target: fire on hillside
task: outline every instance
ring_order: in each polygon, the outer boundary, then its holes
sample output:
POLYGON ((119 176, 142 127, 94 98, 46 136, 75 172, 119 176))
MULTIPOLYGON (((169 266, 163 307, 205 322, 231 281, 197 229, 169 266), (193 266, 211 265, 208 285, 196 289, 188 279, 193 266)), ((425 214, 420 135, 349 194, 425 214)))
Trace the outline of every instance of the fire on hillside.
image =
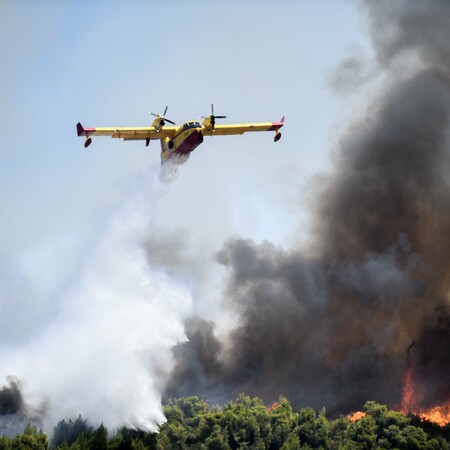
MULTIPOLYGON (((406 369, 403 381, 403 388, 401 404, 399 410, 406 415, 410 414, 418 416, 423 420, 435 423, 441 426, 444 426, 450 423, 450 402, 446 402, 427 408, 420 407, 420 403, 423 398, 420 387, 419 388, 415 382, 414 375, 414 365, 409 365, 406 369)), ((365 411, 358 411, 347 414, 346 418, 351 422, 358 421, 367 415, 365 411)))

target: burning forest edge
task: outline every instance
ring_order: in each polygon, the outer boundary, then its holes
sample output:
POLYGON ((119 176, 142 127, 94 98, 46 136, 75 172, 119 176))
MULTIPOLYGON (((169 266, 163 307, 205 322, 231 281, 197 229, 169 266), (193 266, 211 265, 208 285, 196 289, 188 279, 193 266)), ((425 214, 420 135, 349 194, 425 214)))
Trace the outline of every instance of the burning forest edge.
POLYGON ((41 449, 45 448, 72 450, 83 448, 96 449, 140 449, 211 448, 222 449, 255 448, 277 449, 320 448, 326 449, 345 448, 361 449, 366 448, 429 449, 447 449, 450 442, 450 425, 442 427, 420 417, 390 410, 385 406, 369 400, 358 415, 329 419, 324 408, 318 411, 308 407, 295 411, 287 399, 282 397, 268 407, 260 398, 242 395, 224 407, 212 406, 197 397, 167 399, 164 403, 164 412, 168 421, 160 426, 158 434, 123 428, 111 433, 102 425, 95 429, 80 416, 75 420, 62 420, 55 427, 49 442, 47 435, 30 425, 21 433, 12 438, 0 437, 0 449, 5 450, 19 448, 27 442, 28 448, 41 449))

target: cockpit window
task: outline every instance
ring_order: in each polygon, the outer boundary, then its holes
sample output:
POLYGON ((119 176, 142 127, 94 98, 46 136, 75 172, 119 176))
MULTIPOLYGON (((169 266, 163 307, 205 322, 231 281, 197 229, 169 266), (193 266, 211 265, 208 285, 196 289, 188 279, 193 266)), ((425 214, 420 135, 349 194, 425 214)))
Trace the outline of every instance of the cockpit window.
POLYGON ((195 128, 199 128, 201 127, 199 122, 194 121, 192 122, 188 122, 184 124, 183 128, 186 129, 195 128))

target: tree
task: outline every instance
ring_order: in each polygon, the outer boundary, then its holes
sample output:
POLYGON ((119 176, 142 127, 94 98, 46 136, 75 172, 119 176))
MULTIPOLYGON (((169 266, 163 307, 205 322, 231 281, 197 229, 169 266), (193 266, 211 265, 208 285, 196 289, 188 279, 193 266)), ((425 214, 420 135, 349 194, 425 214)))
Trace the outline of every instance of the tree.
POLYGON ((93 432, 90 438, 90 449, 93 450, 107 450, 108 446, 108 435, 107 430, 102 423, 98 428, 98 429, 93 432))
POLYGON ((251 398, 244 395, 240 395, 235 403, 230 403, 223 408, 223 416, 221 426, 229 431, 229 444, 232 449, 237 448, 249 448, 251 447, 258 448, 262 442, 268 447, 270 439, 270 417, 266 407, 260 398, 251 398))
POLYGON ((366 416, 355 422, 350 423, 344 435, 346 445, 351 446, 355 448, 363 450, 375 448, 375 444, 377 439, 377 424, 374 418, 370 415, 366 415, 366 416))
POLYGON ((300 448, 300 440, 297 433, 293 433, 291 434, 290 434, 285 442, 280 449, 281 450, 296 450, 300 448))
POLYGON ((286 398, 280 395, 278 403, 271 411, 270 414, 271 438, 269 447, 271 450, 280 449, 287 440, 298 420, 298 415, 293 412, 292 407, 286 398))
POLYGON ((205 441, 205 448, 209 450, 232 450, 228 443, 219 425, 215 425, 213 431, 209 437, 205 441))
POLYGON ((144 444, 140 439, 135 439, 132 441, 131 448, 133 450, 147 450, 147 448, 144 444))
POLYGON ((70 418, 68 421, 62 420, 54 427, 53 437, 51 441, 51 447, 60 447, 65 441, 69 447, 74 443, 81 434, 89 437, 93 430, 91 426, 88 425, 86 420, 84 420, 80 414, 74 423, 70 418))
POLYGON ((108 442, 108 450, 131 450, 139 444, 137 443, 140 442, 148 449, 157 449, 157 434, 136 430, 129 429, 124 427, 119 430, 116 433, 108 442))
POLYGON ((316 413, 312 408, 308 407, 300 410, 298 416, 298 424, 296 428, 300 441, 305 445, 305 444, 315 449, 329 449, 330 433, 330 426, 326 416, 325 408, 321 410, 318 415, 316 413))
POLYGON ((188 432, 185 427, 181 423, 177 422, 167 422, 163 424, 160 430, 160 434, 158 437, 158 443, 164 442, 164 447, 157 446, 158 448, 171 449, 187 449, 188 447, 186 443, 188 436, 188 432))
POLYGON ((13 438, 12 443, 12 450, 47 450, 48 446, 48 438, 41 430, 37 431, 35 427, 31 425, 27 425, 23 433, 18 435, 13 438))
POLYGON ((3 435, 4 436, 0 436, 0 450, 12 450, 12 445, 11 441, 7 436, 3 435))

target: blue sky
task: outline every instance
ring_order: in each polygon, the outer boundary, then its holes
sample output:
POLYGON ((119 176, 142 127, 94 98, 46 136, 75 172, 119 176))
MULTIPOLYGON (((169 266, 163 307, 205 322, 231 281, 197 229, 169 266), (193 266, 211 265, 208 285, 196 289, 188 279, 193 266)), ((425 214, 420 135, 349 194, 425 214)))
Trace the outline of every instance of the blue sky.
POLYGON ((152 1, 36 2, 22 0, 4 2, 2 7, 0 53, 3 62, 1 74, 2 92, 0 168, 1 188, 0 258, 8 260, 49 238, 91 230, 118 205, 135 177, 145 174, 150 167, 159 163, 159 145, 153 142, 148 149, 143 145, 99 137, 86 152, 74 126, 79 120, 86 126, 136 126, 150 124, 149 111, 161 111, 169 104, 168 117, 180 122, 208 113, 213 101, 217 113, 226 114, 230 122, 255 121, 274 121, 286 114, 286 124, 281 142, 274 145, 271 133, 208 139, 196 150, 159 206, 156 223, 162 229, 180 231, 196 246, 208 251, 217 250, 224 239, 231 234, 239 234, 258 240, 267 239, 283 244, 301 220, 293 211, 305 184, 316 172, 325 168, 333 137, 333 127, 351 103, 351 99, 334 96, 328 81, 335 68, 354 46, 366 47, 364 23, 355 4, 344 0, 261 2, 152 1))

